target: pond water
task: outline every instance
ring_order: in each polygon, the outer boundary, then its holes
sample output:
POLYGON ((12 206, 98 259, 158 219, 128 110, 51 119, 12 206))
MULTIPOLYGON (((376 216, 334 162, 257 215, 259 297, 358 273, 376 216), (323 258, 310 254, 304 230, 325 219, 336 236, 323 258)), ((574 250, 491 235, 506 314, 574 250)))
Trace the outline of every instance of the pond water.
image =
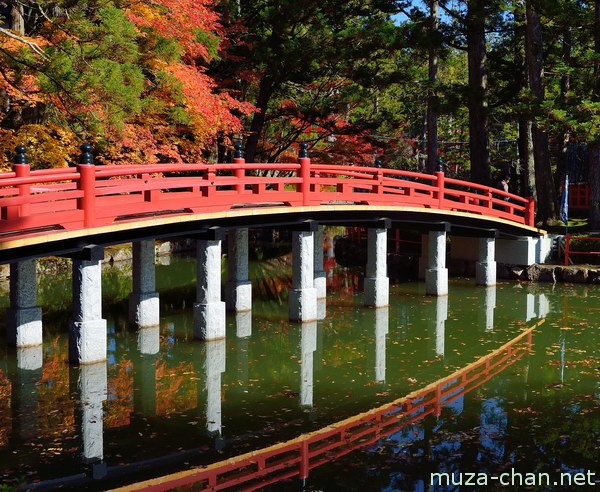
MULTIPOLYGON (((334 460, 328 456, 301 481, 295 476, 268 484, 255 480, 248 486, 273 490, 457 490, 461 487, 431 484, 431 472, 479 472, 491 475, 507 472, 561 474, 595 472, 599 480, 600 436, 600 286, 531 285, 505 282, 491 288, 476 288, 472 279, 452 279, 448 298, 425 297, 422 283, 405 283, 391 287, 390 308, 364 309, 359 274, 329 265, 326 320, 300 325, 287 321, 288 257, 253 263, 254 301, 252 313, 228 315, 226 340, 205 343, 193 340, 192 306, 195 294, 194 259, 165 257, 157 267, 157 286, 161 296, 161 326, 138 332, 127 327, 127 296, 132 286, 129 264, 106 267, 103 278, 103 309, 109 325, 108 363, 76 368, 68 366, 67 323, 70 316, 71 288, 68 274, 41 277, 39 291, 44 314, 44 346, 17 352, 7 350, 4 338, 0 340, 0 482, 7 488, 43 488, 105 489, 235 457, 313 432, 413 393, 501 348, 531 327, 530 347, 498 366, 495 374, 445 402, 437 412, 419 417, 391 433, 379 432, 374 440, 334 460)), ((535 490, 561 489, 553 485, 528 488, 535 490)), ((8 306, 7 295, 0 297, 0 308, 8 306)), ((493 490, 494 483, 480 489, 493 490)))

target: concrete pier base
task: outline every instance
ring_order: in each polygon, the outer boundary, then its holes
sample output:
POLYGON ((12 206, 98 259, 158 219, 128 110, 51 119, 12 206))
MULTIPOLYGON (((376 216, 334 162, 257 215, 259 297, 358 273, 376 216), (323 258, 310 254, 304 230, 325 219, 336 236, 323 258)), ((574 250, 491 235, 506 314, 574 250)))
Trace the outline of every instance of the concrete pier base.
POLYGON ((311 322, 302 324, 301 335, 301 370, 300 403, 301 407, 313 407, 313 385, 314 363, 314 353, 317 347, 317 322, 311 322))
POLYGON ((446 231, 430 231, 428 237, 428 268, 425 273, 426 287, 426 294, 436 296, 444 296, 448 294, 448 271, 446 267, 446 231))
POLYGON ((323 226, 320 226, 314 234, 314 286, 317 291, 317 299, 322 299, 326 298, 327 289, 326 288, 326 282, 327 278, 324 269, 324 263, 323 240, 324 235, 323 226))
POLYGON ((367 263, 366 276, 364 280, 365 306, 374 307, 381 307, 389 305, 389 279, 387 276, 387 229, 381 228, 368 228, 368 240, 367 263))
POLYGON ((213 240, 197 240, 197 301, 194 305, 194 337, 203 340, 213 340, 224 338, 226 333, 226 309, 225 302, 221 302, 221 239, 213 240))
POLYGON ((315 321, 317 318, 317 290, 314 286, 314 232, 294 231, 292 234, 292 288, 289 292, 289 317, 290 321, 303 322, 315 321))
POLYGON ((228 236, 228 281, 226 285, 226 305, 228 310, 236 312, 249 311, 252 309, 252 285, 248 278, 248 229, 245 228, 229 231, 228 236))
POLYGON ((476 284, 482 286, 492 286, 496 284, 496 273, 495 250, 495 238, 479 238, 479 261, 476 262, 476 284))
POLYGON ((7 342, 10 347, 28 347, 42 344, 42 310, 37 304, 36 266, 35 259, 10 264, 10 307, 7 312, 7 342))
POLYGON ((91 247, 91 260, 73 260, 73 318, 69 326, 69 359, 72 364, 90 364, 107 360, 107 325, 106 320, 102 318, 101 305, 102 296, 101 291, 101 261, 104 255, 103 247, 91 247))
POLYGON ((129 298, 129 320, 131 324, 140 328, 156 326, 160 325, 159 313, 160 309, 159 304, 159 296, 155 289, 155 251, 154 240, 134 241, 132 249, 133 259, 132 263, 133 271, 133 291, 129 298))
POLYGON ((226 368, 226 341, 223 339, 210 341, 206 343, 206 356, 205 363, 207 400, 206 407, 206 428, 209 435, 217 437, 221 435, 222 426, 221 411, 221 376, 226 368))
POLYGON ((389 331, 389 307, 385 306, 375 310, 375 380, 378 382, 385 382, 386 376, 386 347, 387 335, 389 331))

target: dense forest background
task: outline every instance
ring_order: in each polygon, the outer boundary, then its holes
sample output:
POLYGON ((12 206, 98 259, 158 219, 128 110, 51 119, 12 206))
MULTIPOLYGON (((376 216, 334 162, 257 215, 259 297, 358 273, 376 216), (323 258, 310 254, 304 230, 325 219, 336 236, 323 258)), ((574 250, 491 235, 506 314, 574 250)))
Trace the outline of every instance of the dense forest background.
POLYGON ((313 158, 323 162, 370 165, 379 157, 384 166, 432 172, 441 166, 446 173, 494 186, 506 172, 514 176, 510 190, 524 196, 536 194, 538 220, 547 223, 554 219, 565 173, 569 172, 572 181, 589 181, 591 192, 591 224, 600 227, 600 0, 431 0, 423 1, 383 0, 19 0, 0 3, 0 166, 8 169, 15 144, 27 145, 34 168, 72 166, 82 141, 93 142, 99 163, 228 162, 234 143, 243 143, 247 160, 273 162, 296 158, 298 142, 308 141, 313 158))

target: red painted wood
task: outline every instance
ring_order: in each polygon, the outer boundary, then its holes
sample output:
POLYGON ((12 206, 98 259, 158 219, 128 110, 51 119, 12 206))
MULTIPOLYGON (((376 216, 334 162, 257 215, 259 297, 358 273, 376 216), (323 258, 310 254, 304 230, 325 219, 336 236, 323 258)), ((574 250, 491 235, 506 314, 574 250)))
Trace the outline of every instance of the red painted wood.
POLYGON ((256 164, 237 159, 231 164, 168 164, 113 166, 96 166, 80 165, 72 168, 29 171, 29 165, 15 165, 14 172, 0 173, 0 242, 37 233, 39 228, 77 230, 125 221, 141 221, 150 219, 153 213, 190 214, 227 210, 249 206, 283 207, 334 203, 402 206, 464 212, 509 220, 518 224, 533 225, 533 201, 478 184, 445 177, 443 173, 433 175, 390 169, 311 163, 309 158, 301 158, 298 163, 256 164))

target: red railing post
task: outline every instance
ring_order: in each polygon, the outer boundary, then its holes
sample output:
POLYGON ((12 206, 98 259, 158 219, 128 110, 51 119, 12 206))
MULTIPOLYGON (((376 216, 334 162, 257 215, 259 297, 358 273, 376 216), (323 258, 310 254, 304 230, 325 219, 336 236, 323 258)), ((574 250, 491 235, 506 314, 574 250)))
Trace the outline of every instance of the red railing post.
POLYGON ((300 170, 300 176, 302 181, 301 185, 302 197, 302 205, 306 206, 310 204, 311 168, 310 164, 310 160, 307 148, 308 146, 304 141, 300 145, 301 148, 298 161, 301 167, 300 170))
POLYGON ((437 171, 435 174, 437 178, 437 182, 438 192, 437 190, 438 197, 437 195, 438 201, 438 209, 443 209, 444 197, 445 191, 444 176, 444 172, 442 171, 437 171))
POLYGON ((527 198, 528 202, 526 207, 526 225, 528 225, 532 227, 535 225, 535 203, 534 198, 535 197, 531 196, 527 198))
MULTIPOLYGON (((242 167, 234 169, 234 177, 241 182, 235 185, 235 191, 239 194, 243 194, 245 190, 245 186, 242 182, 245 178, 245 169, 242 167)), ((245 159, 243 155, 242 146, 239 144, 235 144, 235 152, 233 160, 233 164, 241 165, 245 164, 245 159)))
POLYGON ((300 451, 299 474, 299 479, 304 480, 308 478, 309 472, 309 448, 308 441, 304 440, 300 446, 300 451))
MULTIPOLYGON (((13 165, 13 170, 17 178, 24 178, 30 176, 30 167, 26 153, 26 147, 20 145, 15 148, 15 152, 16 152, 13 165)), ((7 207, 5 218, 11 218, 26 217, 30 211, 30 203, 24 203, 19 205, 7 207)), ((20 197, 25 197, 30 195, 30 190, 31 186, 28 184, 17 185, 18 195, 20 197)))
POLYGON ((78 199, 78 209, 83 210, 84 223, 84 227, 92 227, 95 225, 96 213, 96 183, 94 159, 92 152, 92 146, 88 144, 84 144, 80 148, 82 152, 77 166, 77 170, 79 174, 78 189, 83 192, 83 197, 78 199))
POLYGON ((207 197, 212 196, 215 189, 216 189, 215 180, 216 176, 215 174, 215 170, 210 167, 206 171, 205 178, 207 185, 203 187, 202 192, 202 196, 207 197))
POLYGON ((565 237, 566 238, 565 245, 565 256, 564 265, 567 266, 569 265, 569 261, 570 241, 570 235, 568 232, 565 237))

